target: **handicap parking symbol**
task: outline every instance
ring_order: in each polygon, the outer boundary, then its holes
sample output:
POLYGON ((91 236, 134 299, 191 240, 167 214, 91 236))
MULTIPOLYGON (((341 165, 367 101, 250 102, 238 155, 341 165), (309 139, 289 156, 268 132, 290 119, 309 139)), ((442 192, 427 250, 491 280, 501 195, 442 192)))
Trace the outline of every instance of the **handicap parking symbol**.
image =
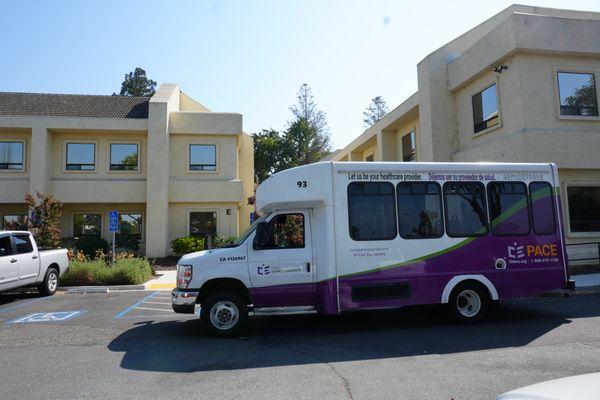
POLYGON ((7 323, 24 323, 47 322, 61 322, 69 320, 74 318, 80 315, 85 311, 80 310, 78 311, 50 312, 48 313, 37 313, 31 314, 6 322, 7 323))

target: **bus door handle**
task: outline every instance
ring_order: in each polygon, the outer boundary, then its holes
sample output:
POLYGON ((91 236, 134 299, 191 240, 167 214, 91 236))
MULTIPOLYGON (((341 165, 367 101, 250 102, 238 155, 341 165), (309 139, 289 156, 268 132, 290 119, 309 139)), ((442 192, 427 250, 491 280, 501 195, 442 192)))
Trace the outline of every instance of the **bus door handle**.
POLYGON ((310 273, 311 271, 311 266, 310 262, 307 262, 306 264, 307 272, 310 273))

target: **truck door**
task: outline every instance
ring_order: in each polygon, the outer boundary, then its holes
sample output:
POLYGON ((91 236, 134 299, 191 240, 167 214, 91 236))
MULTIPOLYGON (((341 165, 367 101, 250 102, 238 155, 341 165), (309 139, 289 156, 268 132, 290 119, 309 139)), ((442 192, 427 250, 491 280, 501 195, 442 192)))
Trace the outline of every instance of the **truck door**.
POLYGON ((18 286, 18 275, 17 260, 13 255, 11 239, 10 235, 6 234, 0 237, 0 291, 9 289, 18 286))
POLYGON ((294 211, 275 213, 268 220, 270 240, 268 246, 258 247, 254 241, 249 243, 248 255, 250 280, 253 286, 252 291, 252 296, 255 307, 316 306, 316 298, 315 271, 313 265, 313 255, 311 237, 310 213, 306 211, 294 211))
POLYGON ((32 283, 35 283, 39 274, 40 265, 39 256, 35 250, 34 252, 34 247, 31 241, 31 236, 26 233, 21 234, 13 234, 15 253, 13 257, 17 259, 17 265, 20 285, 32 283))

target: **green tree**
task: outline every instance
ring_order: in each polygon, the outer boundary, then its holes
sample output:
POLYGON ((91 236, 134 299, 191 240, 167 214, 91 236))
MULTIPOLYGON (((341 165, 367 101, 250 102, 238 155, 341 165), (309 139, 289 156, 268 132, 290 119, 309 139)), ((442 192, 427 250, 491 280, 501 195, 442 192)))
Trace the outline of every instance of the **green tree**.
POLYGON ((318 161, 329 154, 331 146, 328 128, 324 112, 318 109, 310 88, 307 84, 303 84, 297 94, 297 103, 290 108, 295 118, 289 125, 285 132, 281 133, 272 129, 253 134, 254 139, 255 169, 256 181, 260 183, 274 173, 286 169, 318 161))
POLYGON ((121 89, 119 94, 123 96, 150 97, 155 94, 157 82, 147 78, 145 70, 137 66, 134 71, 129 73, 124 76, 124 81, 122 82, 121 89))
POLYGON ((363 113, 363 120, 365 128, 368 128, 373 125, 385 116, 389 111, 387 105, 385 101, 381 96, 377 96, 371 100, 371 102, 367 108, 363 113))
POLYGON ((286 157, 282 160, 284 169, 316 162, 320 161, 322 158, 329 154, 330 148, 328 135, 320 134, 310 122, 304 118, 300 118, 290 124, 284 135, 284 147, 286 157))
POLYGON ((278 131, 271 129, 252 134, 254 141, 254 158, 255 176, 256 182, 260 183, 266 179, 272 174, 284 169, 286 156, 285 154, 287 149, 282 136, 278 131))
POLYGON ((56 248, 60 246, 60 238, 61 232, 59 225, 63 207, 63 203, 59 201, 51 194, 36 192, 35 196, 29 193, 25 194, 25 202, 29 210, 29 226, 34 229, 34 235, 39 248, 56 248))

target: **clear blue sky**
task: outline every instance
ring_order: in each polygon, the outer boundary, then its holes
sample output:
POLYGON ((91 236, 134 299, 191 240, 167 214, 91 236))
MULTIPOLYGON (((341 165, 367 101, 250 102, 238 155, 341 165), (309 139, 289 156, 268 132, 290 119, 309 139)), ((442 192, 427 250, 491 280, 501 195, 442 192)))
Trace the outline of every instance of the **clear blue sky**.
MULTIPOLYGON (((243 114, 245 131, 254 132, 264 128, 284 129, 291 117, 289 106, 293 104, 298 87, 305 82, 311 86, 319 107, 326 112, 334 147, 343 147, 363 131, 362 113, 372 97, 382 95, 392 109, 417 90, 416 64, 429 53, 508 6, 510 1, 357 1, 342 0, 334 1, 250 1, 217 0, 175 1, 38 1, 20 0, 2 3, 0 11, 0 91, 108 94, 119 90, 123 75, 138 66, 144 67, 151 78, 161 83, 172 82, 180 84, 182 90, 215 111, 239 112, 243 114)), ((600 1, 538 1, 530 0, 528 4, 595 11, 600 11, 600 1)))

